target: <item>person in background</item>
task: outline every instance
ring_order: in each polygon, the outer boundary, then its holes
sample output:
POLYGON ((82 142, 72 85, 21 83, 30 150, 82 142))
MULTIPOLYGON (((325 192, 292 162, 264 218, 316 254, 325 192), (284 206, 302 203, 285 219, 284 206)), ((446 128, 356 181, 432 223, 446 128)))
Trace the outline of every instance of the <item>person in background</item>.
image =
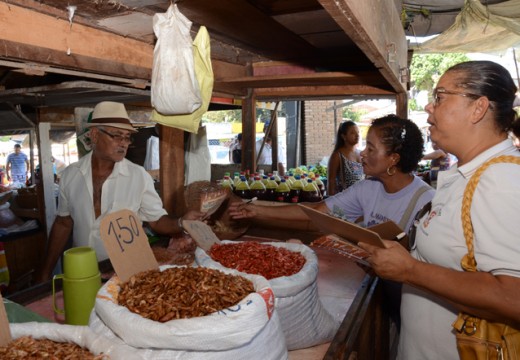
POLYGON ((229 148, 229 159, 230 163, 238 164, 241 163, 242 155, 242 133, 238 133, 236 137, 231 144, 229 148))
POLYGON ((452 155, 443 151, 439 148, 435 142, 432 142, 433 151, 423 156, 422 160, 430 160, 430 165, 429 178, 430 184, 433 188, 437 188, 437 180, 439 171, 447 170, 456 162, 456 158, 452 155))
POLYGON ((338 128, 335 145, 334 149, 328 163, 327 172, 327 194, 330 196, 345 190, 356 182, 364 178, 363 168, 361 162, 361 156, 356 150, 356 146, 359 141, 359 127, 352 121, 346 121, 341 123, 338 128))
MULTIPOLYGON (((265 122, 264 125, 263 131, 265 135, 264 139, 260 139, 256 141, 255 146, 255 153, 258 158, 257 165, 272 165, 272 140, 271 135, 266 133, 269 128, 269 122, 265 122), (262 151, 259 157, 258 155, 262 149, 262 151), (264 141, 263 147, 261 146, 264 141)), ((282 177, 285 173, 285 165, 286 159, 285 148, 279 143, 277 154, 278 160, 277 166, 278 174, 282 177)))
MULTIPOLYGON (((520 122, 515 122, 513 125, 512 132, 514 136, 514 137, 513 141, 515 146, 519 149, 520 149, 520 122)), ((520 99, 515 100, 520 102, 520 99)))
POLYGON ((202 220, 203 212, 190 211, 180 218, 171 218, 163 208, 161 199, 155 190, 153 180, 144 168, 125 159, 128 147, 132 142, 131 135, 136 132, 130 121, 124 105, 120 103, 106 101, 96 105, 92 115, 92 121, 88 124, 92 146, 92 151, 82 157, 79 161, 68 166, 61 174, 57 215, 50 232, 47 252, 42 270, 37 277, 38 282, 49 280, 53 270, 66 245, 70 235, 73 234, 73 246, 89 246, 95 249, 98 261, 106 260, 108 256, 100 236, 100 222, 104 215, 124 209, 132 210, 142 221, 146 221, 155 233, 172 236, 183 231, 182 220, 202 220))
POLYGON ((21 152, 21 148, 20 144, 14 144, 14 152, 8 155, 6 162, 6 166, 7 180, 14 183, 20 183, 24 185, 26 184, 27 176, 29 169, 29 163, 27 155, 25 153, 21 152))
POLYGON ((426 107, 432 140, 441 148, 457 157, 458 163, 448 170, 439 173, 438 188, 431 204, 431 210, 418 220, 417 234, 411 253, 395 242, 386 241, 387 248, 377 248, 361 242, 359 246, 370 252, 369 262, 380 277, 404 283, 401 309, 402 321, 398 359, 437 359, 452 360, 459 359, 455 334, 452 325, 460 311, 492 321, 503 322, 520 329, 520 248, 519 244, 520 224, 518 217, 520 206, 520 165, 503 163, 492 165, 483 172, 474 192, 470 213, 474 232, 473 247, 478 271, 463 271, 460 260, 468 253, 461 217, 463 193, 470 178, 484 162, 502 155, 520 158, 520 153, 507 136, 511 128, 517 128, 519 119, 513 109, 513 102, 517 89, 509 72, 502 66, 490 61, 470 61, 454 65, 443 74, 433 92, 433 100, 426 107))

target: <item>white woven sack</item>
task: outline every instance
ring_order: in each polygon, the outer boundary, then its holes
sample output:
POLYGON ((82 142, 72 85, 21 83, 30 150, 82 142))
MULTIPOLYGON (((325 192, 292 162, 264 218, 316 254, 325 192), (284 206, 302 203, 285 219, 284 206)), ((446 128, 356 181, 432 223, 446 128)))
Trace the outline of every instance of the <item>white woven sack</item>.
MULTIPOLYGON (((256 292, 249 295, 233 307, 205 316, 186 319, 177 319, 162 323, 145 318, 128 310, 126 307, 118 305, 116 299, 120 286, 119 280, 116 275, 106 283, 98 292, 95 304, 95 310, 100 319, 119 337, 128 345, 139 348, 181 349, 189 351, 217 351, 226 350, 238 347, 253 340, 268 322, 274 310, 274 295, 266 279, 260 276, 252 275, 247 276, 234 270, 223 269, 222 272, 235 275, 240 275, 252 281, 256 292)), ((173 266, 161 266, 162 270, 173 266)))
POLYGON ((25 336, 30 336, 36 339, 46 339, 58 342, 67 342, 74 343, 82 347, 87 349, 95 355, 106 354, 112 359, 139 360, 143 358, 140 355, 135 353, 131 347, 127 346, 120 342, 110 340, 92 331, 89 327, 83 326, 77 326, 48 323, 28 322, 26 323, 16 323, 10 324, 11 336, 15 339, 25 336))
MULTIPOLYGON (((307 261, 298 274, 271 279, 269 283, 275 295, 275 307, 279 315, 286 341, 288 350, 300 349, 331 341, 339 327, 340 322, 335 320, 326 310, 319 298, 317 286, 318 266, 318 260, 315 252, 306 245, 278 242, 263 242, 266 244, 301 253, 307 261)), ((207 267, 221 270, 227 268, 215 261, 199 247, 195 254, 197 264, 207 267)), ((223 244, 237 242, 224 240, 223 244)))
MULTIPOLYGON (((207 350, 191 351, 180 349, 173 350, 152 348, 146 349, 132 348, 139 357, 146 360, 233 360, 284 360, 288 358, 288 353, 281 327, 278 314, 275 310, 273 315, 266 325, 257 335, 253 340, 240 346, 228 350, 216 351, 207 350)), ((122 340, 113 333, 101 320, 94 311, 90 317, 89 325, 92 330, 112 341, 119 344, 124 344, 122 340)), ((205 341, 201 337, 199 341, 205 341)))
POLYGON ((190 34, 191 22, 178 9, 176 4, 172 4, 165 13, 155 14, 153 18, 153 29, 157 39, 154 51, 151 85, 151 98, 152 106, 160 113, 165 115, 190 114, 199 108, 202 103, 200 88, 195 73, 192 38, 190 34))

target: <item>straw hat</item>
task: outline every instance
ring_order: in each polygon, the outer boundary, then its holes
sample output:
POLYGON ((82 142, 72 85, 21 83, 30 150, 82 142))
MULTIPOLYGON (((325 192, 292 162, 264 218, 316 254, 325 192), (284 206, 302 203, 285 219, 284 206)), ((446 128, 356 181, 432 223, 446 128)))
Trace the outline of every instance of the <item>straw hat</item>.
POLYGON ((84 125, 87 127, 102 126, 106 126, 118 128, 128 130, 134 132, 138 132, 132 125, 126 110, 124 104, 116 102, 105 101, 97 104, 94 109, 92 116, 91 122, 84 125))

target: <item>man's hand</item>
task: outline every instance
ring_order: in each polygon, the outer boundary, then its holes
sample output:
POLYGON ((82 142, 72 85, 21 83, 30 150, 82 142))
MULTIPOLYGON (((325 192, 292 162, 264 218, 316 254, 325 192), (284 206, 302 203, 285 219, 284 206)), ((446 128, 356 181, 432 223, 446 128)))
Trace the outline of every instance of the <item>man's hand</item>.
POLYGON ((245 202, 239 201, 230 203, 228 208, 228 212, 232 219, 237 219, 252 218, 258 215, 255 209, 255 205, 245 202))

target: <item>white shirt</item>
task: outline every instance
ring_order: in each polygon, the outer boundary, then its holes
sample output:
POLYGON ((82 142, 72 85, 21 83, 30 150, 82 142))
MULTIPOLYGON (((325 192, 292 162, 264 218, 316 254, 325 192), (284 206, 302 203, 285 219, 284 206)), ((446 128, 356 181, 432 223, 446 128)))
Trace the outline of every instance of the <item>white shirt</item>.
POLYGON ((108 256, 100 238, 100 222, 104 215, 123 209, 131 210, 143 221, 155 221, 167 213, 162 206, 162 202, 154 187, 153 179, 141 166, 137 165, 126 159, 115 163, 113 171, 103 184, 101 202, 101 216, 95 220, 93 201, 93 192, 91 162, 92 152, 83 157, 77 162, 70 165, 63 171, 60 182, 59 205, 57 215, 62 216, 71 216, 74 221, 73 246, 90 246, 96 250, 98 261, 106 260, 108 256))
MULTIPOLYGON (((520 212, 520 166, 513 164, 496 164, 489 167, 482 175, 474 193, 471 209, 471 217, 474 228, 474 240, 475 256, 478 270, 489 272, 495 275, 502 274, 520 277, 520 250, 518 236, 520 232, 520 222, 517 217, 520 212)), ((482 153, 470 162, 460 167, 455 165, 450 169, 439 173, 437 191, 432 201, 432 209, 429 215, 423 218, 417 230, 416 246, 412 250, 412 255, 422 261, 461 271, 460 260, 468 252, 462 229, 461 212, 462 196, 468 180, 485 161, 501 155, 520 156, 519 152, 508 139, 482 153)), ((459 359, 456 347, 456 340, 451 326, 459 311, 442 299, 423 291, 404 285, 401 307, 401 333, 398 358, 411 360, 420 359, 459 359)))
MULTIPOLYGON (((266 142, 263 147, 262 152, 258 160, 258 164, 263 165, 272 165, 272 146, 266 142)), ((286 161, 285 150, 279 143, 277 154, 278 154, 278 163, 281 163, 285 165, 286 161)), ((258 156, 263 139, 256 140, 255 148, 255 152, 258 156)))

